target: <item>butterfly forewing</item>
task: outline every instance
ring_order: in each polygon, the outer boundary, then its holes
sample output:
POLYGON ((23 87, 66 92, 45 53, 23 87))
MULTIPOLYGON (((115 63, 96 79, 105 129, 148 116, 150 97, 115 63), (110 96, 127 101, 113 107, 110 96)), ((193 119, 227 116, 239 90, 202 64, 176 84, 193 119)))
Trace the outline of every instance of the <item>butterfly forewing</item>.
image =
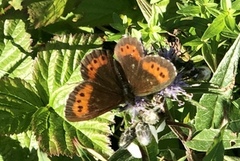
POLYGON ((113 54, 110 54, 108 50, 94 50, 83 59, 81 63, 81 74, 84 80, 90 80, 94 81, 103 86, 107 88, 111 87, 110 89, 114 91, 115 92, 121 92, 121 90, 119 86, 121 83, 117 77, 114 69, 113 60, 113 54))
POLYGON ((136 38, 126 37, 127 38, 122 38, 117 44, 114 51, 116 51, 115 52, 117 59, 121 65, 128 80, 131 85, 131 82, 136 81, 137 74, 136 72, 138 68, 139 70, 140 61, 144 55, 143 48, 141 44, 136 38))
POLYGON ((140 67, 138 67, 142 70, 137 70, 137 81, 132 82, 134 88, 133 90, 135 95, 139 96, 143 96, 157 92, 163 89, 173 82, 172 81, 176 78, 176 71, 175 67, 171 62, 164 58, 159 56, 146 56, 141 60, 140 67))
POLYGON ((135 38, 128 37, 126 38, 122 38, 117 44, 115 48, 115 54, 123 69, 134 94, 137 96, 143 96, 157 92, 169 85, 174 79, 176 75, 176 70, 173 64, 169 61, 162 57, 158 56, 145 56, 142 44, 135 38))

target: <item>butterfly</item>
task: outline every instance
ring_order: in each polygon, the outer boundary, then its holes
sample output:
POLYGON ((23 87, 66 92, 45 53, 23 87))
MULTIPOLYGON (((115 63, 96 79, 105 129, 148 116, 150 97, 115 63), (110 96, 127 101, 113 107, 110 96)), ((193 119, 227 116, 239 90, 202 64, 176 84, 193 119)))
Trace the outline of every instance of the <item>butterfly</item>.
POLYGON ((66 104, 65 112, 65 116, 68 121, 82 121, 91 119, 96 117, 117 107, 118 105, 127 101, 133 103, 134 96, 144 96, 155 93, 166 87, 173 82, 176 76, 176 68, 170 61, 160 56, 154 55, 145 55, 142 43, 133 37, 124 37, 115 45, 114 52, 116 58, 115 60, 110 50, 94 50, 81 61, 81 73, 83 80, 70 94, 66 104))

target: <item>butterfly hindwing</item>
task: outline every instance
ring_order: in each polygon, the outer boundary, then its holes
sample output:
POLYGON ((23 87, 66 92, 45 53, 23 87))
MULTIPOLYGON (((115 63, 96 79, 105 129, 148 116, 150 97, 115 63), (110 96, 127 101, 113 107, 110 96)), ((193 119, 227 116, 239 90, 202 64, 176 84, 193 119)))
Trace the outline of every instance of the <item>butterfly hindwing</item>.
POLYGON ((121 83, 118 78, 114 69, 113 62, 113 58, 111 54, 107 51, 103 50, 95 50, 89 54, 82 60, 81 65, 81 73, 84 81, 73 90, 69 96, 65 110, 65 114, 66 118, 70 121, 78 121, 87 120, 98 116, 116 107, 116 106, 124 101, 123 91, 122 88, 121 83))
POLYGON ((70 93, 69 98, 67 102, 65 113, 66 118, 70 121, 79 121, 88 120, 96 117, 106 112, 111 110, 123 101, 123 97, 117 93, 110 91, 99 84, 95 83, 96 82, 85 81, 79 85, 70 93))

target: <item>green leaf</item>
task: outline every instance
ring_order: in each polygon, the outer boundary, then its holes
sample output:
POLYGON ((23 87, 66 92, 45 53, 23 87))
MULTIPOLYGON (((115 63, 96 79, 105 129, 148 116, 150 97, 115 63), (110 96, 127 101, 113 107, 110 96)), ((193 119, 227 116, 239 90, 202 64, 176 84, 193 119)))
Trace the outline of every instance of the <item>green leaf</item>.
POLYGON ((202 41, 206 41, 206 40, 215 36, 221 32, 222 32, 223 28, 224 30, 225 24, 226 23, 223 23, 226 16, 225 14, 221 14, 217 16, 206 30, 201 38, 202 41))
POLYGON ((228 26, 228 29, 234 31, 235 29, 236 23, 235 19, 232 14, 228 14, 225 18, 225 23, 227 28, 228 26))
POLYGON ((15 134, 11 135, 11 139, 12 138, 20 142, 21 146, 21 147, 25 148, 25 147, 29 149, 29 150, 38 149, 38 142, 36 140, 34 133, 31 131, 26 131, 28 132, 18 133, 20 134, 15 134))
POLYGON ((39 148, 37 152, 38 156, 38 160, 41 161, 51 161, 48 157, 46 153, 42 152, 39 148))
POLYGON ((181 149, 180 147, 182 146, 175 134, 171 132, 168 132, 168 133, 162 136, 161 137, 158 143, 159 156, 165 156, 163 157, 169 160, 173 160, 173 159, 173 154, 175 155, 174 157, 177 158, 181 158, 179 157, 185 156, 185 150, 181 149))
POLYGON ((210 71, 215 71, 217 67, 216 53, 215 55, 212 51, 212 46, 211 48, 210 44, 206 43, 204 43, 201 49, 202 54, 205 61, 208 65, 208 67, 212 70, 210 71))
POLYGON ((0 28, 0 33, 3 33, 2 38, 0 42, 0 78, 4 75, 9 75, 9 73, 11 77, 18 77, 30 80, 32 79, 31 74, 33 61, 30 54, 30 47, 31 41, 30 34, 27 33, 25 27, 25 23, 21 20, 18 19, 14 20, 6 20, 2 23, 0 22, 1 27, 0 28))
POLYGON ((48 43, 45 50, 39 53, 35 63, 35 67, 33 76, 35 84, 37 89, 44 101, 44 102, 48 103, 49 101, 49 97, 52 98, 55 91, 63 85, 63 84, 77 82, 76 80, 80 80, 80 74, 78 66, 80 65, 80 61, 83 56, 89 49, 98 47, 98 45, 89 45, 94 43, 98 43, 95 37, 87 35, 77 35, 73 36, 62 36, 54 38, 56 42, 48 43))
POLYGON ((43 0, 41 1, 37 1, 30 3, 27 7, 31 22, 33 22, 35 27, 36 28, 37 28, 51 24, 60 20, 60 16, 61 16, 64 10, 65 6, 67 2, 66 0, 43 0))
POLYGON ((226 11, 227 11, 232 8, 232 4, 231 0, 222 0, 220 1, 221 7, 222 9, 226 11))
POLYGON ((3 134, 7 134, 20 133, 26 131, 29 126, 30 121, 31 123, 31 118, 33 114, 37 109, 39 107, 43 106, 43 103, 41 99, 36 93, 35 89, 28 83, 21 79, 1 78, 0 81, 0 118, 1 116, 0 133, 3 134))
POLYGON ((212 145, 210 146, 206 154, 206 155, 203 159, 203 161, 207 161, 214 160, 220 161, 223 160, 224 154, 223 137, 224 131, 226 126, 224 126, 220 131, 216 137, 214 137, 212 145))
POLYGON ((149 145, 145 146, 141 146, 141 151, 143 154, 143 158, 146 160, 155 161, 157 161, 158 147, 158 145, 155 139, 152 139, 151 143, 149 145), (144 151, 146 153, 143 153, 144 151))
POLYGON ((240 98, 239 98, 231 103, 234 105, 229 109, 228 113, 229 121, 229 128, 234 132, 239 133, 240 131, 239 126, 240 128, 240 118, 239 120, 240 116, 240 98))
POLYGON ((220 94, 203 94, 200 100, 200 104, 205 108, 201 108, 197 107, 197 112, 195 117, 196 121, 195 125, 197 130, 200 130, 212 127, 213 128, 217 128, 220 126, 224 116, 225 111, 230 105, 230 101, 235 80, 237 69, 239 57, 240 47, 240 36, 238 36, 234 43, 225 55, 214 74, 210 81, 210 83, 214 84, 219 86, 221 90, 224 90, 224 93, 220 94))
POLYGON ((95 48, 99 46, 100 40, 93 36, 89 35, 77 35, 73 36, 60 36, 53 38, 56 40, 46 45, 45 51, 39 53, 36 62, 34 72, 34 81, 39 93, 44 99, 44 101, 47 106, 41 108, 34 114, 32 122, 32 127, 38 141, 39 141, 39 145, 42 150, 50 155, 62 155, 71 156, 78 155, 86 157, 89 155, 88 149, 94 149, 98 153, 102 155, 106 158, 114 151, 109 147, 110 141, 108 137, 111 133, 109 126, 109 124, 113 123, 113 116, 110 112, 95 119, 87 121, 75 123, 68 123, 65 119, 64 110, 68 96, 75 86, 77 86, 81 79, 79 70, 80 60, 91 48, 95 48), (75 146, 72 141, 77 140, 83 147, 82 154, 78 154, 75 146))
POLYGON ((219 134, 223 132, 223 131, 222 131, 218 129, 204 129, 193 138, 192 139, 192 140, 187 142, 186 145, 190 148, 194 150, 202 152, 207 152, 209 149, 209 152, 215 148, 215 146, 222 146, 219 144, 223 144, 224 149, 230 149, 239 148, 240 146, 240 137, 231 131, 227 129, 224 130, 224 133, 223 134, 219 134))
POLYGON ((187 6, 185 7, 184 7, 177 11, 178 14, 182 14, 186 16, 195 16, 196 14, 200 14, 200 7, 198 6, 187 6))
POLYGON ((23 8, 21 4, 23 0, 11 0, 13 1, 9 1, 9 5, 10 3, 14 8, 16 10, 22 10, 22 8, 23 8))
POLYGON ((236 10, 240 10, 240 0, 234 0, 236 1, 232 2, 232 9, 236 10))
POLYGON ((145 0, 137 0, 137 3, 146 21, 149 23, 150 18, 151 20, 152 14, 152 8, 150 4, 145 0))

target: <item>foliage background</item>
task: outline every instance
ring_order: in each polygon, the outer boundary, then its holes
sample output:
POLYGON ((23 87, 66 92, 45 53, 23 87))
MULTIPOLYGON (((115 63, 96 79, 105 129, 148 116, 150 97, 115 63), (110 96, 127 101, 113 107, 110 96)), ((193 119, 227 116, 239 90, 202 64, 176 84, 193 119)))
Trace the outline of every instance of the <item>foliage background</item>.
MULTIPOLYGON (((201 83, 201 86, 194 86, 185 90, 193 94, 193 100, 188 100, 183 96, 179 98, 186 102, 180 108, 175 101, 168 104, 169 113, 175 121, 193 126, 193 136, 190 141, 185 142, 179 138, 167 127, 159 134, 159 139, 157 143, 153 141, 149 146, 145 147, 145 160, 155 160, 159 159, 172 160, 184 160, 188 157, 186 153, 187 149, 193 152, 199 160, 239 160, 240 139, 238 133, 240 129, 239 66, 238 62, 240 49, 239 26, 240 0, 199 0, 195 1, 179 0, 174 1, 166 0, 154 0, 148 1, 136 0, 83 0, 79 1, 71 0, 0 0, 0 128, 0 160, 97 160, 140 160, 132 157, 125 149, 118 149, 118 141, 120 134, 121 119, 122 115, 118 113, 114 120, 114 113, 109 112, 95 119, 86 122, 72 123, 66 121, 63 113, 65 104, 69 93, 80 81, 79 63, 84 55, 94 49, 101 48, 104 41, 118 41, 124 34, 128 33, 142 39, 147 48, 152 45, 157 48, 166 45, 166 33, 178 31, 177 35, 182 45, 182 49, 185 54, 183 59, 192 60, 195 67, 206 66, 211 70, 212 74, 209 81, 202 82, 195 80, 189 84, 201 83), (108 138, 112 133, 114 137, 108 138)), ((106 47, 111 48, 111 42, 106 47)))

